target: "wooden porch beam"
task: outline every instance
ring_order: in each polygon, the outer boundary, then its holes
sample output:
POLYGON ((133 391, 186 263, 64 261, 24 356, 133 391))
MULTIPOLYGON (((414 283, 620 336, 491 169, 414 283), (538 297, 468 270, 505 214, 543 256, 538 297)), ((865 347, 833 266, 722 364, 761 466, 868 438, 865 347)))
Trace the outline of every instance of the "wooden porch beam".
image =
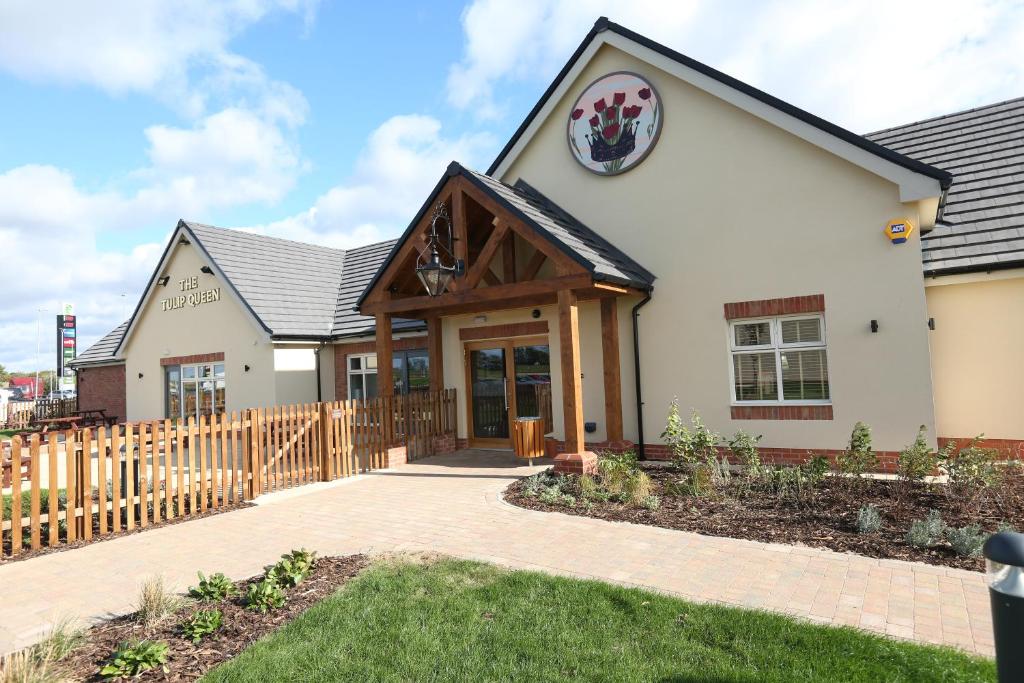
POLYGON ((484 272, 483 279, 489 286, 496 286, 502 284, 501 280, 497 277, 491 269, 489 269, 484 272))
POLYGON ((621 370, 620 364, 618 310, 618 300, 614 298, 603 298, 600 303, 601 319, 602 348, 606 434, 607 442, 622 442, 623 436, 621 370))
POLYGON ((459 289, 473 289, 478 285, 485 272, 489 270, 490 263, 496 253, 509 229, 508 222, 501 221, 495 227, 481 251, 468 271, 459 289))
POLYGON ((428 357, 430 381, 430 389, 435 392, 444 388, 442 330, 442 322, 439 317, 435 316, 427 319, 428 337, 428 357))
POLYGON ((393 372, 392 316, 386 313, 376 313, 375 343, 377 362, 378 396, 390 396, 394 394, 393 372))
MULTIPOLYGON (((463 189, 465 182, 463 178, 457 177, 452 182, 451 210, 452 208, 452 227, 454 239, 454 253, 456 260, 462 260, 466 268, 470 267, 468 256, 469 241, 468 236, 468 229, 463 189)), ((462 282, 457 282, 455 277, 450 285, 453 292, 464 287, 462 282)))
POLYGON ((522 274, 522 280, 526 281, 533 280, 536 276, 546 260, 547 256, 542 250, 537 250, 528 262, 522 274))
POLYGON ((515 236, 514 232, 506 235, 503 247, 503 262, 502 275, 503 281, 507 284, 516 282, 516 267, 515 236))
POLYGON ((593 283, 591 275, 583 274, 568 275, 542 280, 506 284, 480 289, 464 289, 454 292, 448 292, 436 297, 420 296, 365 303, 361 310, 365 315, 383 313, 402 314, 413 311, 443 310, 448 314, 448 309, 461 304, 469 304, 481 302, 499 304, 508 299, 520 299, 542 294, 552 294, 564 289, 589 289, 593 283))
POLYGON ((570 290, 564 289, 557 293, 563 402, 564 412, 565 448, 567 454, 578 454, 584 451, 584 440, 580 348, 577 294, 570 290))

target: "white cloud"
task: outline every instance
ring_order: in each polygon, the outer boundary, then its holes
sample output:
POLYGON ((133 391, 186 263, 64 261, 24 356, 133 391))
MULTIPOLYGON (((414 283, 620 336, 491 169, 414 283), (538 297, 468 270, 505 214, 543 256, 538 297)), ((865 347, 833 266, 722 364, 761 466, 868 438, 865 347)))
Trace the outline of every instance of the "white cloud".
POLYGON ((321 195, 311 208, 299 214, 253 229, 266 234, 346 248, 397 236, 415 213, 452 159, 471 166, 495 149, 495 139, 488 134, 469 134, 454 138, 443 137, 439 120, 423 115, 400 115, 388 119, 372 133, 356 164, 352 177, 321 195))
POLYGON ((0 68, 26 80, 91 85, 113 94, 136 92, 146 93, 195 116, 204 112, 207 98, 219 96, 218 86, 228 81, 243 82, 264 91, 267 80, 260 67, 230 51, 227 44, 246 28, 276 10, 302 13, 308 25, 319 0, 226 0, 215 2, 204 0, 107 0, 99 5, 77 0, 50 0, 43 6, 33 0, 8 0, 0 6, 0 68), (202 77, 193 83, 197 71, 202 77))
POLYGON ((1024 65, 1018 46, 1024 43, 1024 4, 1001 0, 908 0, 896 3, 880 0, 841 4, 788 0, 760 3, 738 2, 638 2, 625 4, 602 0, 583 3, 542 0, 477 0, 462 14, 466 44, 464 58, 449 70, 448 99, 454 105, 490 116, 502 113, 500 85, 524 82, 546 84, 568 58, 599 14, 845 127, 861 132, 1021 95, 1024 90, 1024 65))

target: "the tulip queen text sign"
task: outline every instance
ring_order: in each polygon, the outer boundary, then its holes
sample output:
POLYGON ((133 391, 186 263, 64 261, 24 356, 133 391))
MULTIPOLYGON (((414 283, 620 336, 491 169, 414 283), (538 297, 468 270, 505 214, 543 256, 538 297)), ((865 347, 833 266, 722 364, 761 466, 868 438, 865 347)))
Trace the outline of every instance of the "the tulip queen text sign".
POLYGON ((585 88, 570 111, 568 119, 568 139, 571 152, 578 162, 592 172, 603 175, 612 175, 624 172, 640 163, 654 148, 661 130, 663 114, 661 103, 656 91, 646 79, 631 72, 614 72, 601 77, 585 88))

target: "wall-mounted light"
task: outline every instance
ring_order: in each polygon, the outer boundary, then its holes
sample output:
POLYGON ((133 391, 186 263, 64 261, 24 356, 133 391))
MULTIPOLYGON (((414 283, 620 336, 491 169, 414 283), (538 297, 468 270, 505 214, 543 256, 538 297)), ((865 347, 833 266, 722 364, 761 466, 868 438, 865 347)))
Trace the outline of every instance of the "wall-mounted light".
POLYGON ((247 364, 244 365, 244 370, 245 372, 249 372, 250 370, 250 366, 247 364))
POLYGON ((532 318, 536 319, 540 318, 542 312, 538 309, 533 309, 531 313, 532 318))
POLYGON ((138 379, 143 379, 144 376, 142 372, 139 372, 138 375, 138 379))
POLYGON ((928 320, 928 329, 934 331, 935 329, 935 321, 934 317, 930 317, 928 320))
POLYGON ((212 269, 209 266, 206 265, 202 266, 200 270, 205 274, 211 274, 213 273, 212 269))
POLYGON ((870 331, 873 333, 877 333, 879 329, 879 325, 877 320, 872 319, 870 322, 870 331))
POLYGON ((166 286, 168 283, 170 278, 166 275, 159 277, 157 281, 158 285, 162 286, 166 286))

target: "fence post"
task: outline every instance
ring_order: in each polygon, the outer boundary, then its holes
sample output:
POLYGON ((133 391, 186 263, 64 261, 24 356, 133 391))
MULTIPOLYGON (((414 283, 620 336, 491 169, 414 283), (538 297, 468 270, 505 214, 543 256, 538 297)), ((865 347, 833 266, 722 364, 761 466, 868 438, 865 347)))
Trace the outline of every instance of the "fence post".
POLYGON ((331 439, 332 433, 330 429, 331 421, 331 411, 328 404, 324 402, 317 403, 319 435, 318 441, 319 451, 317 455, 320 471, 320 481, 329 481, 333 478, 332 463, 333 440, 331 439))

